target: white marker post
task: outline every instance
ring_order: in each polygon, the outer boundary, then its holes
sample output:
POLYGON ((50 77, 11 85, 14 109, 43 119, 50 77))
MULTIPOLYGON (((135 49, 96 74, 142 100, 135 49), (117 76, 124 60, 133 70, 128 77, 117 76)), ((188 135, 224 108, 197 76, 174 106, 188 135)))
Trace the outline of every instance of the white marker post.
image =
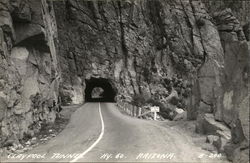
POLYGON ((156 120, 156 116, 157 114, 156 113, 160 111, 159 107, 157 106, 152 106, 154 107, 150 107, 151 112, 154 112, 154 120, 156 120))
POLYGON ((139 116, 142 114, 142 110, 140 106, 139 109, 138 117, 139 116))

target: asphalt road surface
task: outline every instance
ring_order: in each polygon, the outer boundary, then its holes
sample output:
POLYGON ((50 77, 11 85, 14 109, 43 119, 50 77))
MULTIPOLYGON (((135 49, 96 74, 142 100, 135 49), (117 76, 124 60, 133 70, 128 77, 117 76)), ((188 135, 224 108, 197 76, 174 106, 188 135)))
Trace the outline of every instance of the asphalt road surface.
POLYGON ((205 151, 193 144, 191 138, 170 127, 162 127, 151 121, 142 120, 121 114, 114 103, 87 103, 80 107, 73 113, 70 121, 66 128, 57 136, 49 141, 48 143, 41 145, 28 152, 24 153, 21 155, 10 155, 4 162, 71 162, 138 162, 150 162, 154 161, 161 162, 224 162, 216 155, 205 151))

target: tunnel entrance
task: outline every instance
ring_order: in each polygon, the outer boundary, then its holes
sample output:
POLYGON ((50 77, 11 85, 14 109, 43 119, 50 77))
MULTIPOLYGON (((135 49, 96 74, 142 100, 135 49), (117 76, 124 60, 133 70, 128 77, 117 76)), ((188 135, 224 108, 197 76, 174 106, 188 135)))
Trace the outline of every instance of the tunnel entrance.
POLYGON ((117 92, 112 85, 108 79, 104 78, 97 78, 91 77, 93 78, 87 79, 85 81, 86 85, 85 92, 85 101, 88 102, 115 102, 115 97, 117 92))

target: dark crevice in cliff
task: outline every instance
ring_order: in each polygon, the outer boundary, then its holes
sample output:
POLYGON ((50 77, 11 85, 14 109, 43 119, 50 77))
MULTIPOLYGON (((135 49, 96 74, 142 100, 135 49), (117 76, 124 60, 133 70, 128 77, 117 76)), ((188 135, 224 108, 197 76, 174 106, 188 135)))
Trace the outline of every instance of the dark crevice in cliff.
POLYGON ((95 22, 97 29, 100 29, 100 25, 98 21, 98 20, 102 20, 98 18, 100 17, 96 16, 98 15, 97 12, 98 12, 96 6, 95 7, 94 2, 90 1, 87 2, 89 9, 90 7, 90 10, 92 14, 92 20, 95 22))
POLYGON ((247 41, 250 41, 250 22, 249 22, 243 26, 243 31, 245 35, 247 41))
POLYGON ((82 12, 80 13, 86 16, 91 20, 93 21, 93 19, 89 14, 89 13, 82 9, 79 3, 77 2, 76 4, 79 6, 76 6, 71 3, 69 3, 71 2, 67 0, 66 3, 65 8, 66 6, 66 11, 68 12, 69 18, 70 19, 74 18, 74 17, 78 15, 74 15, 72 12, 72 9, 78 11, 82 12))
MULTIPOLYGON (((200 30, 201 27, 198 28, 198 29, 200 37, 201 44, 203 49, 203 62, 199 67, 200 69, 205 62, 206 62, 206 58, 208 57, 208 53, 207 52, 204 44, 204 40, 202 39, 204 39, 202 35, 201 28, 200 30)), ((198 21, 198 19, 195 13, 196 13, 195 6, 193 6, 193 0, 189 0, 189 3, 192 9, 193 14, 195 21, 196 24, 198 21)))
MULTIPOLYGON (((188 41, 187 44, 189 47, 189 49, 191 49, 192 54, 196 54, 194 52, 194 33, 193 29, 194 31, 192 24, 189 19, 189 17, 186 10, 184 5, 182 1, 180 1, 182 8, 183 11, 185 15, 185 19, 188 27, 192 30, 189 31, 191 31, 190 33, 191 45, 189 45, 188 41)), ((184 35, 184 34, 181 28, 182 34, 183 37, 184 35)), ((178 22, 181 27, 181 22, 178 21, 178 22)), ((185 41, 187 41, 186 39, 185 41)), ((188 49, 187 50, 188 52, 188 49)))
POLYGON ((76 20, 81 23, 85 25, 87 25, 93 29, 98 31, 99 30, 98 27, 95 26, 89 23, 88 23, 85 21, 81 19, 77 18, 76 20))
POLYGON ((98 9, 100 14, 104 21, 107 26, 109 22, 108 23, 108 19, 105 14, 106 12, 104 8, 104 2, 100 1, 96 2, 98 3, 98 9))
POLYGON ((118 20, 120 27, 120 40, 123 54, 124 58, 124 62, 126 69, 128 65, 128 51, 125 38, 125 25, 123 21, 122 7, 121 2, 122 1, 118 1, 117 3, 118 7, 117 10, 118 8, 118 13, 119 17, 118 15, 119 20, 118 20))
POLYGON ((147 8, 149 11, 149 18, 152 23, 154 27, 153 29, 155 34, 156 34, 154 37, 155 41, 155 45, 157 50, 162 50, 168 47, 171 49, 171 39, 168 35, 165 30, 165 26, 162 19, 163 19, 161 14, 159 14, 163 12, 163 10, 161 4, 158 0, 154 1, 147 1, 147 8), (163 41, 166 40, 166 42, 163 41))
POLYGON ((133 78, 130 72, 128 70, 128 76, 130 79, 130 83, 133 89, 133 93, 136 94, 137 94, 137 90, 136 92, 135 87, 133 80, 133 78))

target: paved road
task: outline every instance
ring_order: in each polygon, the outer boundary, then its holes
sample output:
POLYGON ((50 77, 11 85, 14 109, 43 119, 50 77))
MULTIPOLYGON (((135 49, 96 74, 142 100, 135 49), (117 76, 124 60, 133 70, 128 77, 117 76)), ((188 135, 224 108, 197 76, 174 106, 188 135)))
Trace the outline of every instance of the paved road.
MULTIPOLYGON (((51 140, 47 144, 41 145, 22 156, 26 156, 22 161, 24 162, 39 162, 43 161, 50 162, 99 162, 114 162, 129 161, 133 162, 137 161, 144 162, 150 161, 173 162, 206 162, 204 161, 223 162, 219 159, 212 159, 207 156, 208 152, 203 150, 193 144, 190 138, 169 127, 161 127, 151 121, 142 120, 123 115, 119 111, 113 103, 87 103, 74 112, 68 125, 58 136, 51 140), (207 154, 200 158, 198 157, 202 154, 207 154)), ((21 161, 17 156, 12 156, 14 157, 5 161, 21 161)))

